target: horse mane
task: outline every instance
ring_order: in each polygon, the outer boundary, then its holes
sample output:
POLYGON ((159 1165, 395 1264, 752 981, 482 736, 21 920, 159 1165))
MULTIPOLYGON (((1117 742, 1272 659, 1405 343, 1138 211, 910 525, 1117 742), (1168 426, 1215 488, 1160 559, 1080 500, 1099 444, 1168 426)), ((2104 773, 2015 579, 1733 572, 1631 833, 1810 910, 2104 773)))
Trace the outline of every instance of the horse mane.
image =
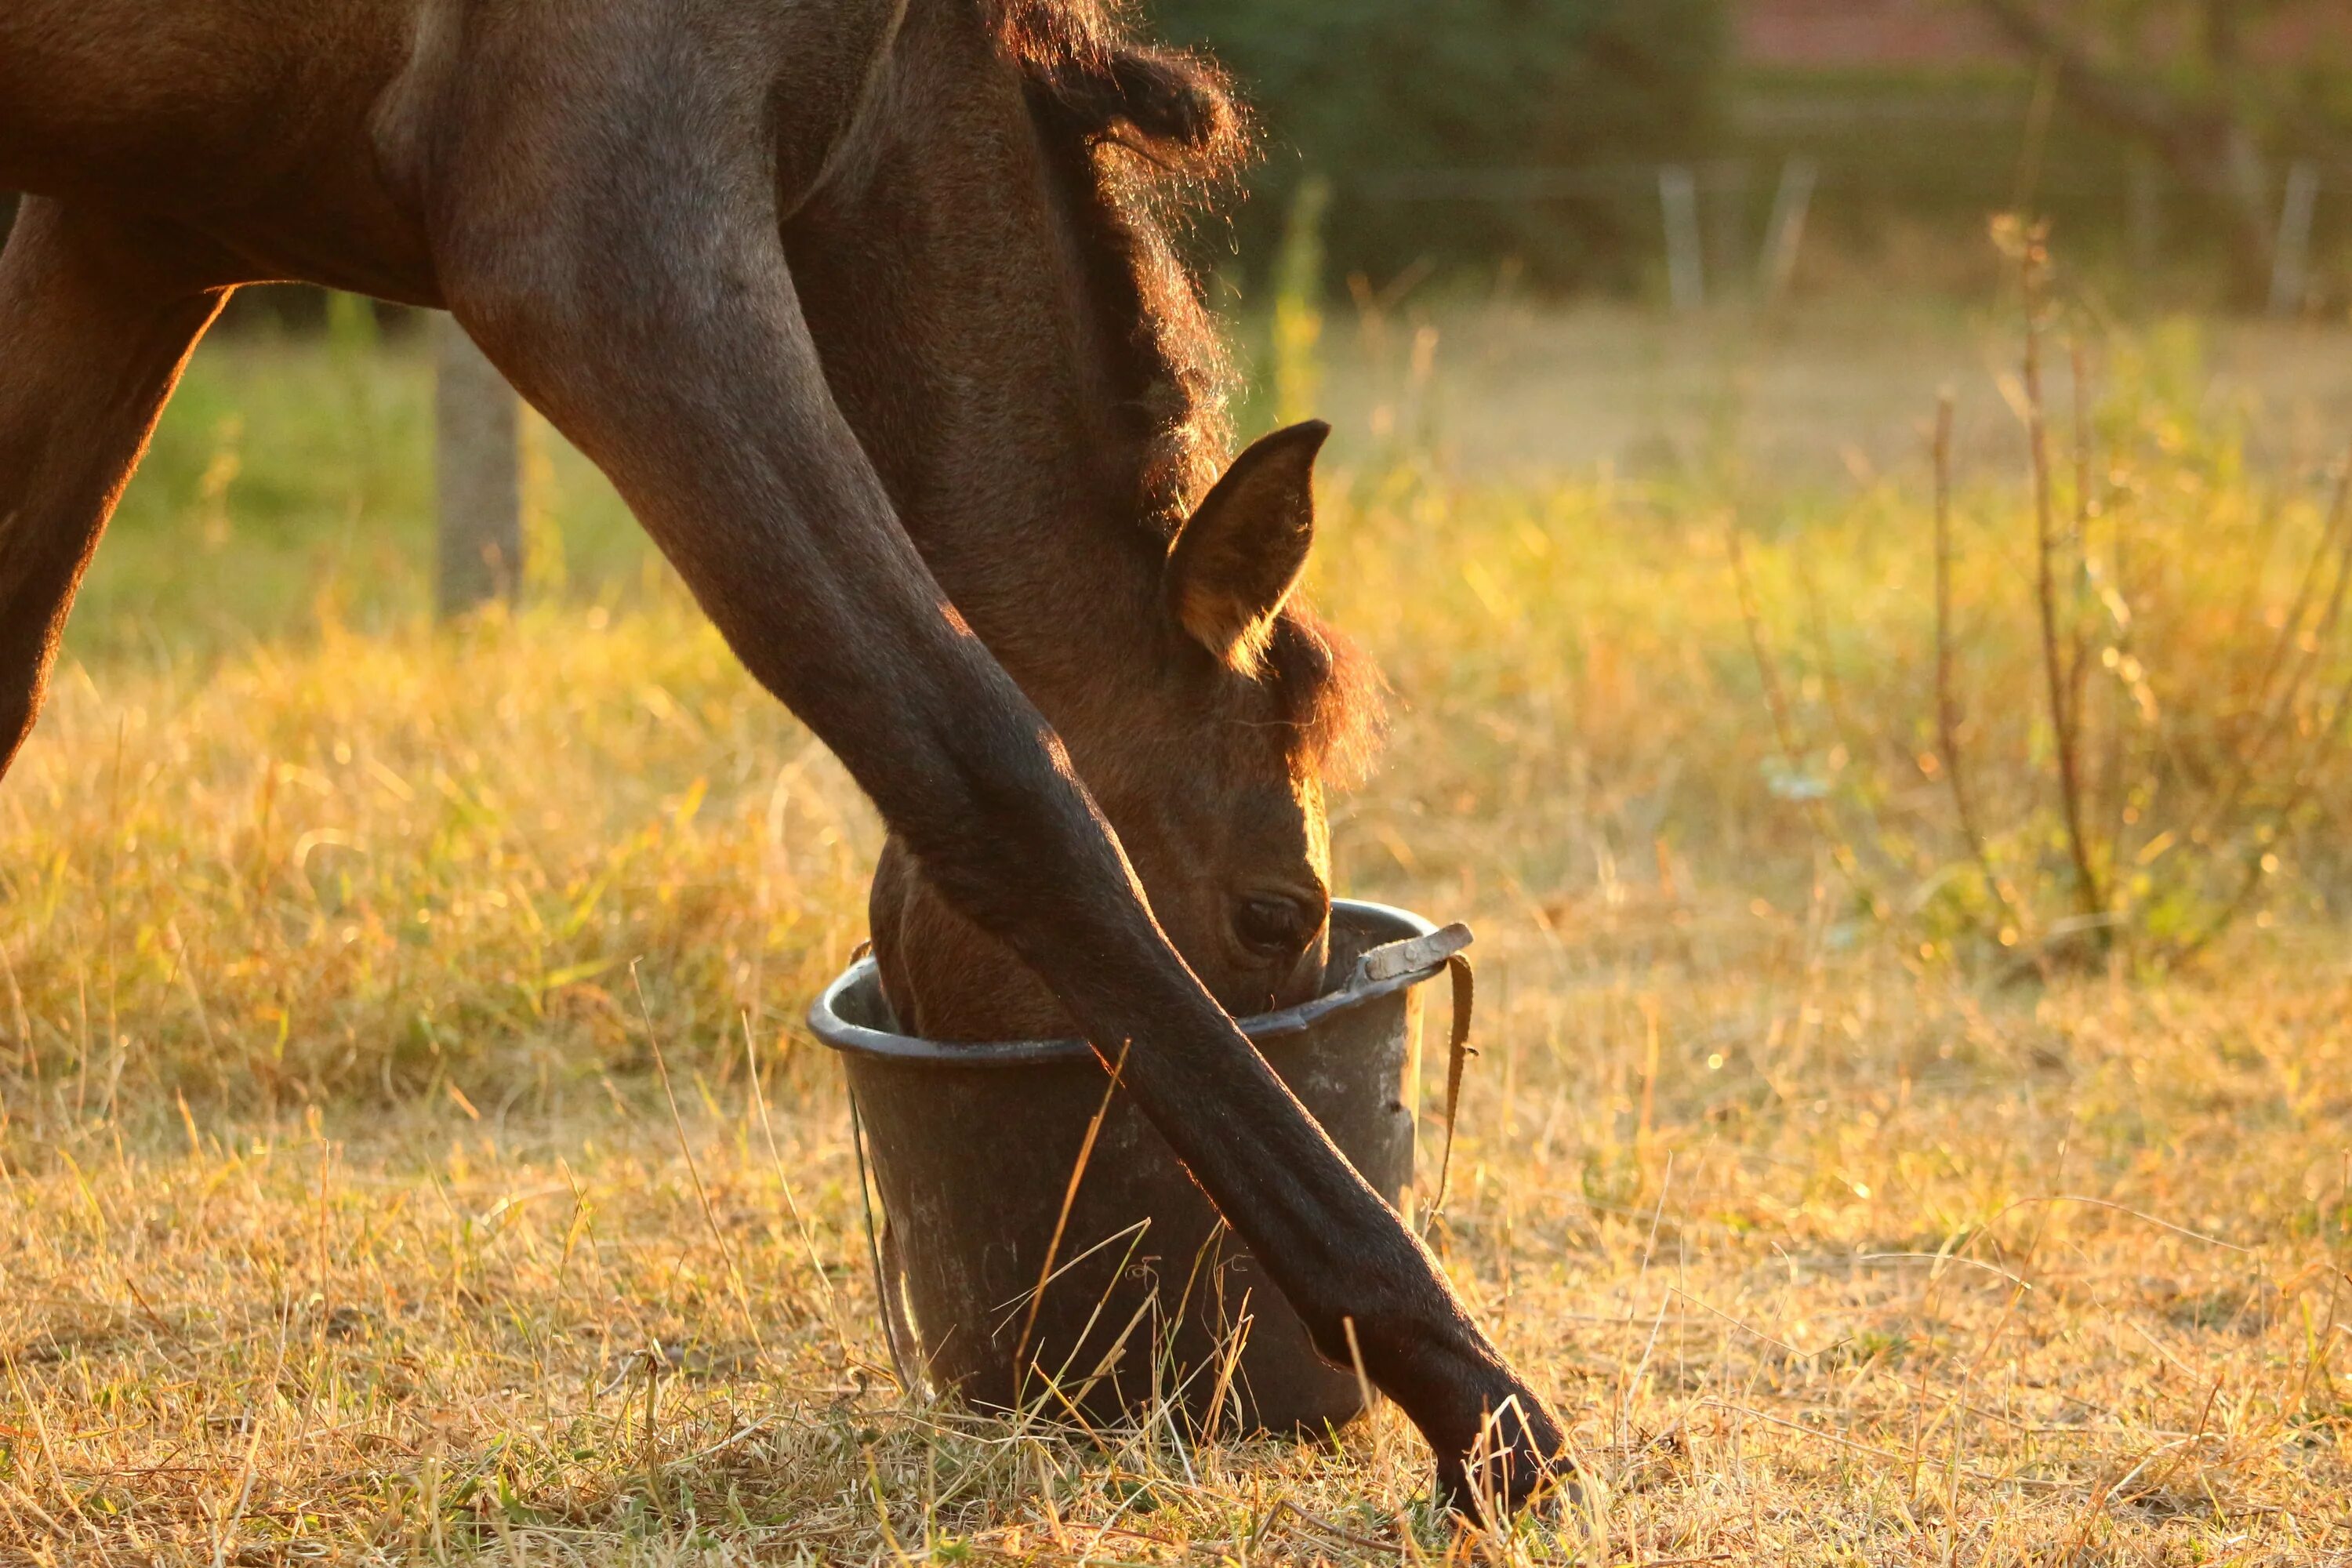
MULTIPOLYGON (((1147 437, 1139 498, 1146 522, 1168 542, 1219 476, 1233 442, 1230 367, 1224 345, 1170 235, 1208 209, 1210 195, 1245 163, 1253 147, 1250 122, 1223 72, 1205 57, 1142 41, 1127 24, 1120 0, 982 0, 1003 48, 1024 70, 1034 112, 1082 197, 1081 215, 1103 297, 1128 330, 1120 333, 1147 437)), ((1343 636, 1295 601, 1273 629, 1261 678, 1280 700, 1299 768, 1333 777, 1355 774, 1369 763, 1381 728, 1380 682, 1369 660, 1343 636)))
POLYGON ((1249 154, 1247 123, 1223 75, 1204 58, 1139 41, 1106 0, 984 0, 1002 46, 1021 68, 1045 146, 1077 198, 1077 219, 1094 265, 1095 283, 1129 358, 1125 369, 1148 431, 1142 500, 1144 515, 1168 540, 1216 479, 1231 442, 1230 370, 1222 341, 1171 237, 1208 208, 1208 196, 1249 154))
POLYGON ((1204 176, 1227 173, 1247 153, 1250 142, 1246 121, 1222 70, 1202 57, 1143 42, 1127 26, 1118 0, 983 0, 1003 46, 1090 138, 1116 140, 1160 167, 1204 176))

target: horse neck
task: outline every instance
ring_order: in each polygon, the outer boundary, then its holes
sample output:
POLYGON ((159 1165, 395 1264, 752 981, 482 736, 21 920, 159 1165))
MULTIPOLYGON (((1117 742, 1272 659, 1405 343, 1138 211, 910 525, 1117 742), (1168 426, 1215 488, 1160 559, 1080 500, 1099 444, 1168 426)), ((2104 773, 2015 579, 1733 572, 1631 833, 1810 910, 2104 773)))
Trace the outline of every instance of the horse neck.
POLYGON ((1152 434, 1124 335, 1138 327, 1105 300, 1102 256, 1093 247, 1069 166, 1042 143, 1015 84, 982 79, 957 95, 929 82, 926 122, 955 132, 934 157, 916 136, 883 136, 864 171, 838 182, 786 227, 794 276, 835 397, 880 475, 916 544, 960 613, 1078 753, 1103 754, 1137 729, 1138 706, 1150 700, 1162 654, 1160 577, 1168 539, 1141 515, 1152 434))

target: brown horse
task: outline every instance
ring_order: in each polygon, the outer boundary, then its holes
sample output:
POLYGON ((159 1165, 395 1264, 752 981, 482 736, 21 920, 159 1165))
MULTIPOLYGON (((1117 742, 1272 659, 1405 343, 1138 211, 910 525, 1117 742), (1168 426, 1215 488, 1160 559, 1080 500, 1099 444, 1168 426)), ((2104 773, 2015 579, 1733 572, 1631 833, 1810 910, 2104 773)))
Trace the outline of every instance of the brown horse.
MULTIPOLYGON (((1167 542, 1219 440, 1187 285, 1138 202, 1143 170, 1213 163, 1234 143, 1232 111, 1203 71, 1126 40, 1088 0, 8 0, 0 6, 0 187, 29 192, 0 262, 0 767, 29 731, 74 587, 185 358, 235 286, 291 278, 453 311, 523 394, 607 472, 750 669, 845 760, 933 896, 1016 954, 1092 1041, 1127 1050, 1129 1087, 1336 1362, 1351 1353, 1429 1437, 1449 1497, 1527 1498, 1562 1454, 1557 1419, 1478 1331, 1427 1253, 1328 1143, 1172 948, 1065 745, 1013 679, 1088 655, 1065 625, 1007 617, 1034 594, 1033 556, 1086 566, 1059 539, 1087 518, 1129 517, 1138 554, 1167 542)), ((1313 672, 1254 572, 1279 550, 1200 568, 1213 593, 1175 602, 1228 704, 1254 671, 1303 745, 1332 681, 1313 672)), ((1289 437, 1232 478, 1241 491, 1297 471, 1312 433, 1289 437)), ((1060 579, 1075 621, 1095 578, 1060 579)))

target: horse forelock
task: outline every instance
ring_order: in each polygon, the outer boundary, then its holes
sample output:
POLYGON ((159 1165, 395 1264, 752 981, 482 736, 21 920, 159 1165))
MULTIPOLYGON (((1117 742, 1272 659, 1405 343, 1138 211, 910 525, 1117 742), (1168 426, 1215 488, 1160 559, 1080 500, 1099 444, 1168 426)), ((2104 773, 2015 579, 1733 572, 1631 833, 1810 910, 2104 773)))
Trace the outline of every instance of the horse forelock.
POLYGON ((1304 607, 1295 605, 1283 610, 1266 650, 1265 679, 1280 705, 1289 737, 1294 769, 1343 784, 1358 780, 1373 761, 1384 731, 1385 707, 1377 667, 1349 639, 1304 607))

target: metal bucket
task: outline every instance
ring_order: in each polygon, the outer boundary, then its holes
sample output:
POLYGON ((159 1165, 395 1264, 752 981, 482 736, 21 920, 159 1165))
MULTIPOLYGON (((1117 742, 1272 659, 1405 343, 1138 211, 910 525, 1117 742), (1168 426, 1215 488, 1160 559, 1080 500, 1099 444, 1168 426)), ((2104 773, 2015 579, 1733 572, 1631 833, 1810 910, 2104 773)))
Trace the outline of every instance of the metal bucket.
MULTIPOLYGON (((948 1046, 898 1035, 871 959, 835 980, 810 1011, 813 1032, 843 1056, 883 1215, 873 1250, 887 1334, 903 1384, 926 1397, 954 1388, 979 1408, 1040 1406, 1052 1416, 1113 1422, 1166 1397, 1198 1426, 1223 1416, 1227 1429, 1313 1432, 1349 1422, 1365 1408, 1359 1377, 1321 1361, 1295 1314, 1123 1089, 1108 1095, 1105 1069, 1083 1040, 948 1046)), ((1392 1207, 1412 1173, 1423 984, 1444 972, 1470 933, 1382 906, 1341 901, 1332 908, 1332 989, 1317 1000, 1241 1026, 1356 1168, 1392 1207)))

